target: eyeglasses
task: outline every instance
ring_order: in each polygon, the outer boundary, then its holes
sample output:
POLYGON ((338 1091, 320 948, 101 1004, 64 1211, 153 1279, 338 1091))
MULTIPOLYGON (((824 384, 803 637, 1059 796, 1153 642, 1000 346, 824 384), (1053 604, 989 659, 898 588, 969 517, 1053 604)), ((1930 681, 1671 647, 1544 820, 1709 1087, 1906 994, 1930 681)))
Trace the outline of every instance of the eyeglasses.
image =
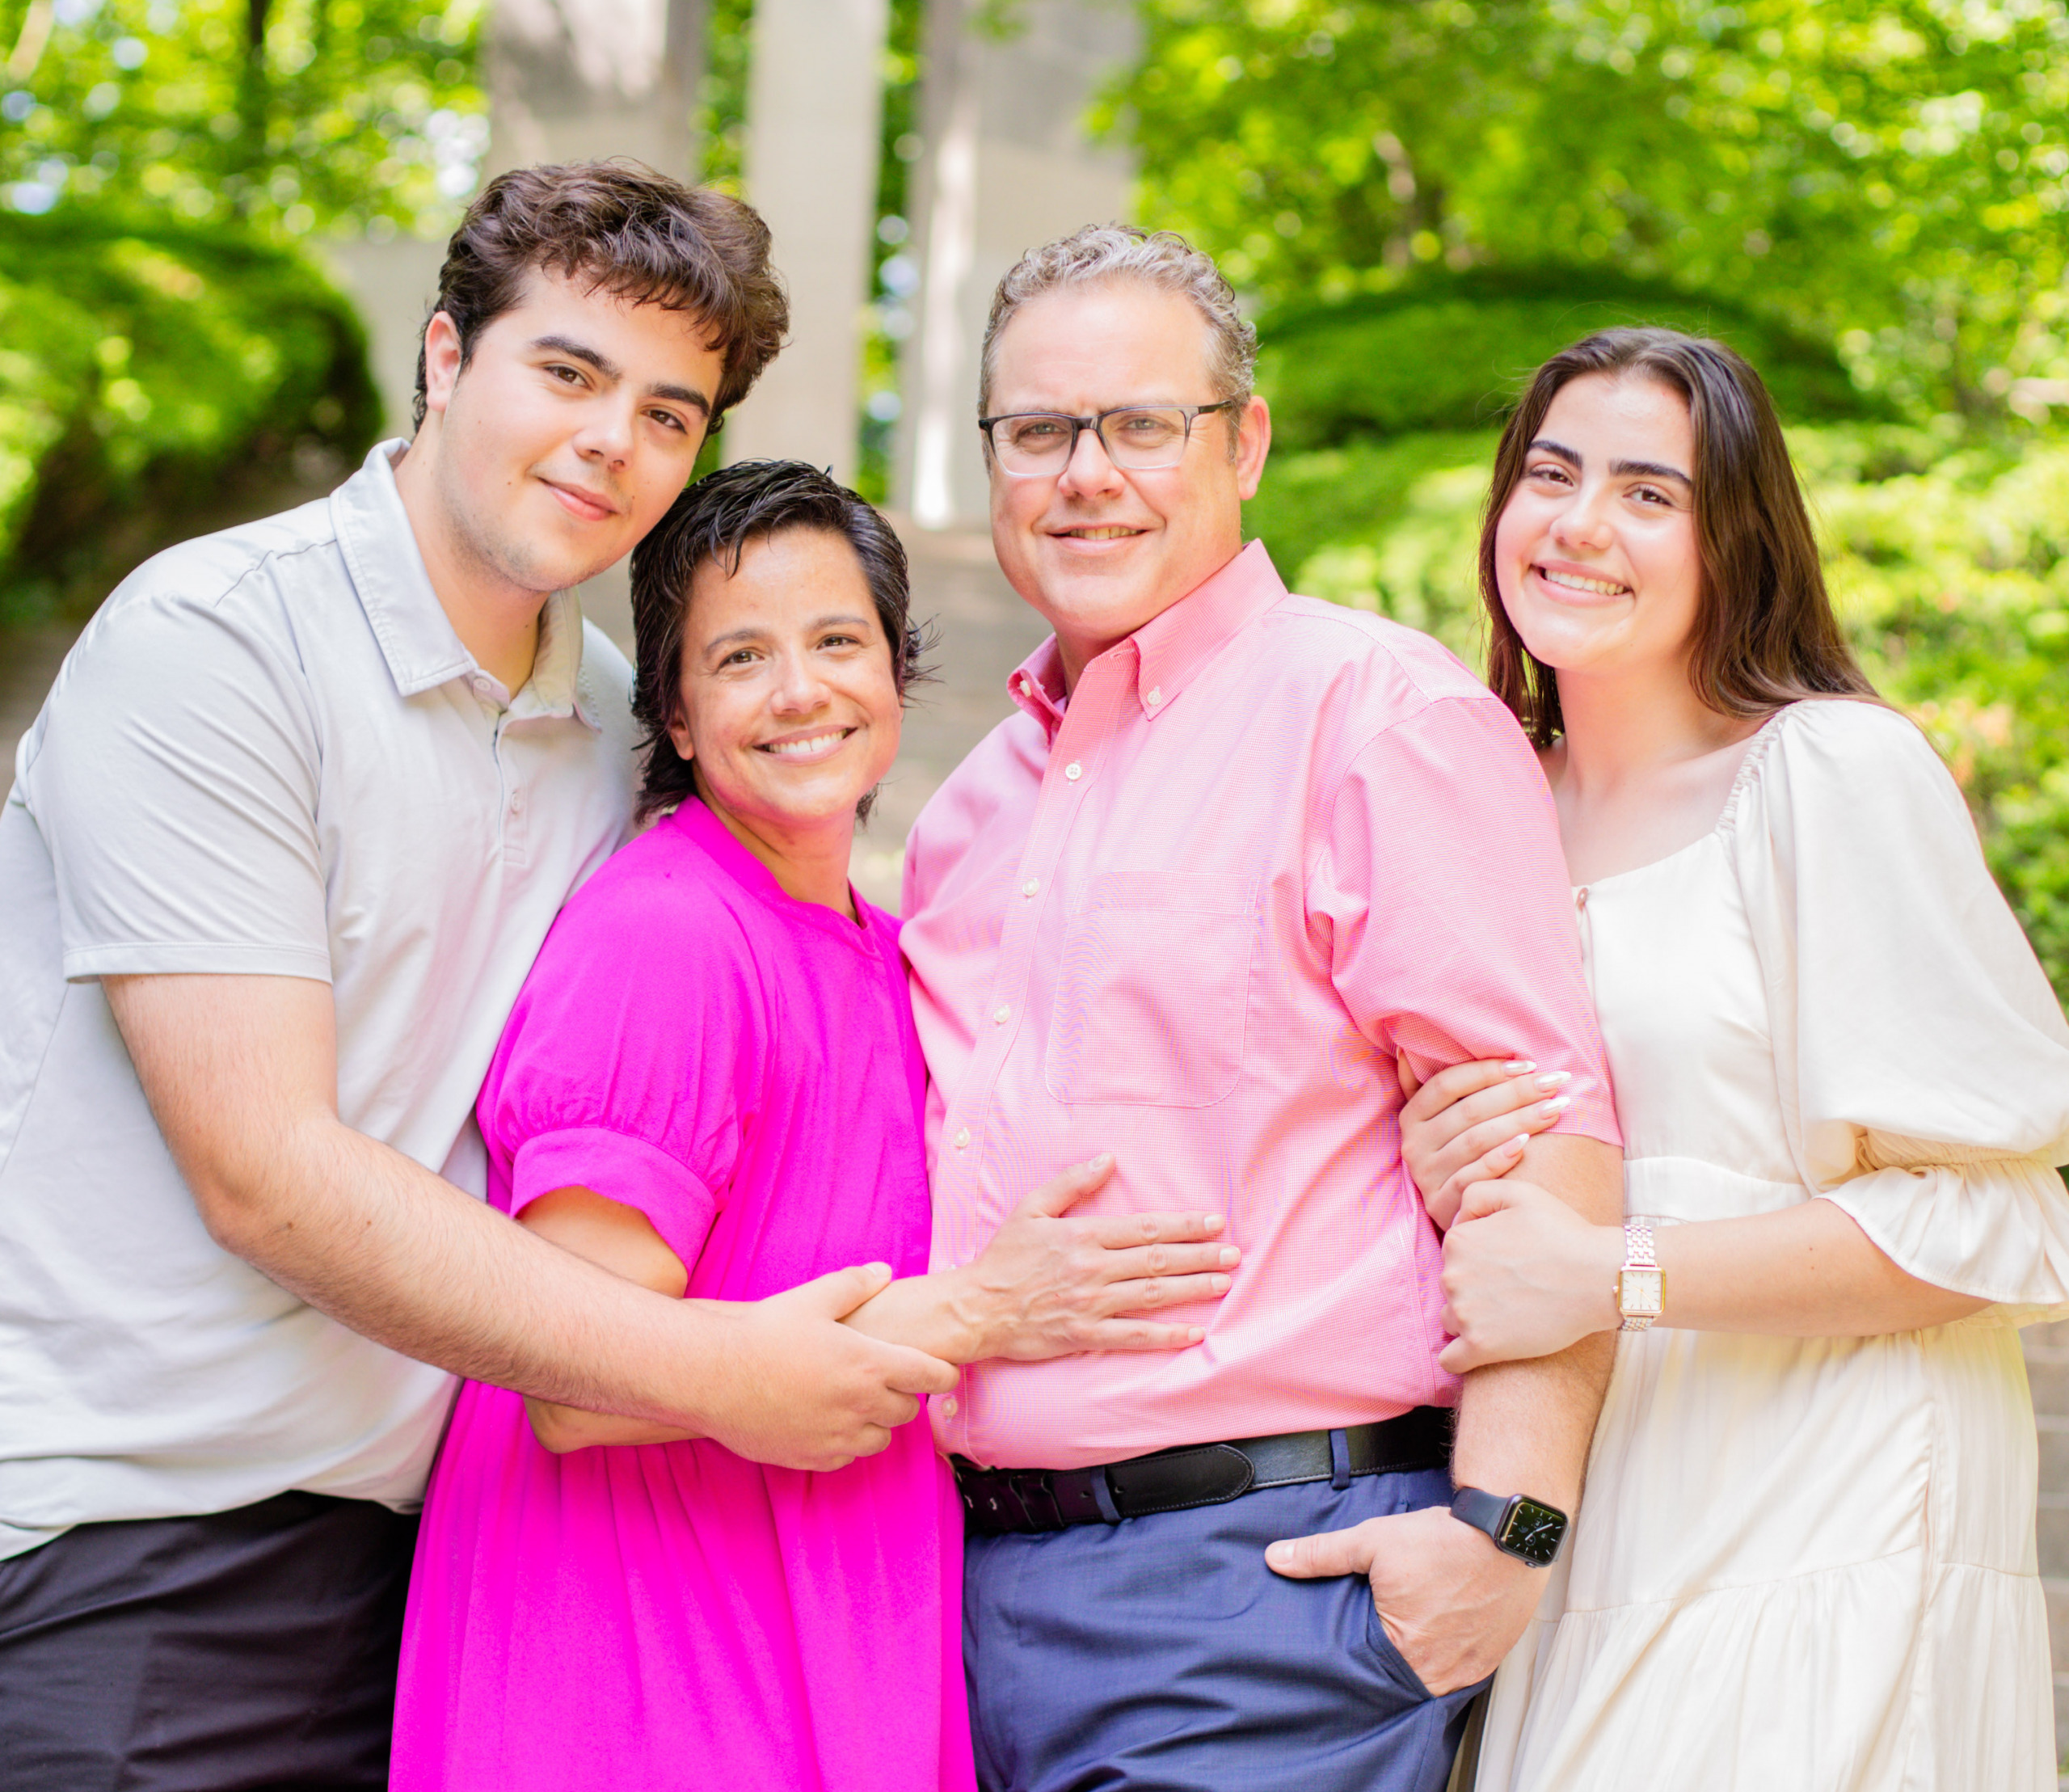
POLYGON ((1054 476, 1068 467, 1082 432, 1093 431, 1114 466, 1127 471, 1149 470, 1176 466, 1182 457, 1194 420, 1199 416, 1237 408, 1241 402, 1233 398, 1204 405, 1142 405, 1125 407, 1081 417, 1042 411, 982 417, 978 421, 1002 470, 1018 477, 1054 476))

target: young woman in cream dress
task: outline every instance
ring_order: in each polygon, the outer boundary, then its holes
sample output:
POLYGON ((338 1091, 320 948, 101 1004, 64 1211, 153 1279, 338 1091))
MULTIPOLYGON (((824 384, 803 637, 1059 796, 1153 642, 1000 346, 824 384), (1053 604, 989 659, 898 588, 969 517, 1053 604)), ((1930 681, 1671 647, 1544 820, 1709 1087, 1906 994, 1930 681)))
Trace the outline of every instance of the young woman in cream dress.
POLYGON ((1728 349, 1663 331, 1609 331, 1544 367, 1501 444, 1481 563, 1493 628, 1492 681, 1538 741, 1557 809, 1626 1143, 1627 1228, 1593 1228, 1543 1191, 1502 1177, 1556 1100, 1556 1069, 1465 1065, 1431 1080, 1403 1112, 1405 1152, 1447 1240, 1451 1368, 1532 1357, 1620 1326, 1617 1272, 1650 1229, 1665 1283, 1658 1323, 1621 1335, 1592 1450, 1584 1503, 1533 1624, 1495 1680, 1477 1781, 1483 1792, 2033 1792, 2055 1786, 2048 1632, 2035 1552, 2036 1431, 2016 1326, 2069 1306, 2069 1193, 2051 1166, 2069 1160, 2069 1026, 1989 874, 1957 786, 1917 728, 1873 698, 1832 621, 1804 507, 1765 390, 1728 349))

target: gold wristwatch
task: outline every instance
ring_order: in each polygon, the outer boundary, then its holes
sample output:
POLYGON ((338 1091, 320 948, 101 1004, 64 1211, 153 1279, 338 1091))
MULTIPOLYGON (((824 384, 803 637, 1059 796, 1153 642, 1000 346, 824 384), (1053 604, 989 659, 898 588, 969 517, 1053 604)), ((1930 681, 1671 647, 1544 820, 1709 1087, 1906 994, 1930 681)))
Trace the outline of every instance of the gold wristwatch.
POLYGON ((1629 1219, 1624 1224, 1625 1260, 1616 1279, 1615 1290, 1622 1331, 1644 1331, 1663 1313, 1665 1272, 1658 1266, 1652 1226, 1643 1219, 1629 1219))

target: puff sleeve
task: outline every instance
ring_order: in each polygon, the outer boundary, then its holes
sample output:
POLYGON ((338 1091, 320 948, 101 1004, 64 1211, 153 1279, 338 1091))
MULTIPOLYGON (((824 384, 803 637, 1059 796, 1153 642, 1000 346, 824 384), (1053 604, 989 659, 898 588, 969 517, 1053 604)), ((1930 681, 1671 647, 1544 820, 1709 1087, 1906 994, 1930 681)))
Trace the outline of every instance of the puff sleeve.
POLYGON ((737 924, 692 875, 670 875, 652 844, 634 844, 576 894, 554 924, 513 1010, 477 1104, 477 1117, 492 1161, 507 1176, 513 1215, 548 1191, 579 1185, 640 1211, 685 1266, 694 1267, 734 1174, 744 1123, 765 1069, 769 1028, 750 954, 737 924))
POLYGON ((1848 701, 1814 701, 1785 712, 1740 804, 1732 835, 1738 875, 1767 987, 1779 1088, 1791 1150, 1806 1187, 1839 1204, 1900 1268, 1936 1286, 2022 1309, 2020 1321, 2069 1307, 2069 1191, 2051 1166, 2069 1161, 2069 1025, 2025 938, 1987 871, 1968 810, 1952 778, 1919 729, 1894 711, 1848 701))

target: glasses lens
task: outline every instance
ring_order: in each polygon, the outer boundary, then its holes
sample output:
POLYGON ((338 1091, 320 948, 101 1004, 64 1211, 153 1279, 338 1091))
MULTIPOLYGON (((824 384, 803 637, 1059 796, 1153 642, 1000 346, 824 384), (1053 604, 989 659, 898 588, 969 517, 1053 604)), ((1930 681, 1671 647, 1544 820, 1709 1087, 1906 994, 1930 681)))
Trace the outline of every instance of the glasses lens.
POLYGON ((995 421, 991 432, 994 451, 1008 470, 1026 473, 1060 470, 1065 462, 1073 439, 1072 420, 1060 415, 1034 414, 1003 418, 995 421))
POLYGON ((1101 428, 1102 441, 1115 466, 1131 470, 1147 470, 1174 466, 1182 455, 1186 434, 1185 411, 1178 407, 1148 407, 1115 412, 1106 417, 1101 428))

